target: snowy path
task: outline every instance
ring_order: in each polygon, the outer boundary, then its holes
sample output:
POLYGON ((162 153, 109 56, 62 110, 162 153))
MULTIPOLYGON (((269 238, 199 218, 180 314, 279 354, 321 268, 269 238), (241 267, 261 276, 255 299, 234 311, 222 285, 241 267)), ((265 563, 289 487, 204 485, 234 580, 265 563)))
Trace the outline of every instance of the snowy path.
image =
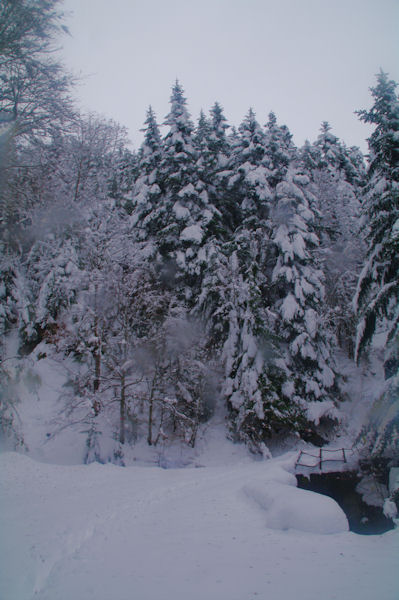
MULTIPOLYGON (((65 466, 42 464, 15 453, 0 455, 1 507, 0 600, 248 600, 252 599, 341 600, 397 600, 398 594, 399 530, 379 536, 361 536, 347 532, 325 535, 290 529, 284 531, 268 528, 267 492, 275 493, 282 506, 284 497, 277 493, 280 488, 288 490, 291 476, 280 468, 285 459, 234 466, 171 470, 148 467, 121 468, 109 465, 65 466)), ((339 514, 327 504, 321 503, 325 512, 339 522, 339 514)), ((303 494, 300 490, 292 488, 292 493, 303 494)))

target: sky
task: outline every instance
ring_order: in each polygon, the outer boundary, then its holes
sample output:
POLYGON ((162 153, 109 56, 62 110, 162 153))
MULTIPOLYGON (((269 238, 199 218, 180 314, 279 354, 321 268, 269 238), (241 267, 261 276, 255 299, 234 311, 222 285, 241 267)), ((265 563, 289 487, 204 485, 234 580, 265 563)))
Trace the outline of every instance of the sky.
POLYGON ((356 145, 366 152, 370 127, 359 121, 353 111, 371 106, 370 87, 375 84, 375 75, 381 68, 399 83, 399 0, 63 0, 70 35, 63 38, 62 58, 67 67, 83 77, 75 93, 81 109, 97 112, 126 126, 135 149, 143 141, 141 132, 148 108, 151 104, 161 125, 168 113, 171 88, 177 78, 183 86, 193 120, 197 121, 201 108, 207 113, 216 100, 221 104, 230 125, 239 125, 251 106, 261 125, 265 124, 270 111, 275 111, 279 123, 288 126, 297 144, 316 139, 322 121, 329 121, 334 133, 349 146, 356 145))

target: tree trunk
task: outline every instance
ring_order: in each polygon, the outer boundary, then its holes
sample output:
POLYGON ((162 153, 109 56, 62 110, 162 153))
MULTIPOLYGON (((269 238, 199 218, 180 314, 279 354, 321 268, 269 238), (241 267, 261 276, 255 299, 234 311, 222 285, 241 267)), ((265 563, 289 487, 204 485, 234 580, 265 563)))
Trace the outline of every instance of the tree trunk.
POLYGON ((149 405, 148 426, 148 435, 147 439, 148 445, 152 445, 152 435, 153 415, 153 400, 152 393, 151 393, 149 401, 149 405))
MULTIPOLYGON (((96 345, 93 351, 94 364, 95 368, 94 378, 93 385, 93 391, 95 395, 98 391, 100 386, 101 368, 101 351, 100 344, 98 336, 98 329, 97 306, 96 307, 97 299, 97 285, 95 285, 95 312, 94 331, 96 339, 96 345)), ((99 414, 100 409, 100 405, 99 401, 95 397, 93 404, 93 409, 96 416, 99 414)))
POLYGON ((93 353, 95 365, 95 375, 93 385, 93 390, 95 394, 99 389, 100 384, 101 368, 101 355, 100 350, 97 346, 93 353))
POLYGON ((123 375, 121 379, 121 384, 120 407, 120 435, 119 440, 121 444, 125 444, 125 420, 126 412, 125 381, 125 376, 123 375))

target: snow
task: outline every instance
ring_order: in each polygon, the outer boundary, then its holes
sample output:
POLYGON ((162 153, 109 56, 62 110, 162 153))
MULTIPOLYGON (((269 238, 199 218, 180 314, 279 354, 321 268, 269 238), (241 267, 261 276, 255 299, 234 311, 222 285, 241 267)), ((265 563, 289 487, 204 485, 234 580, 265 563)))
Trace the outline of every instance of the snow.
POLYGON ((267 175, 267 171, 263 166, 259 166, 254 168, 250 165, 247 173, 246 178, 249 183, 253 185, 260 184, 266 187, 268 187, 267 175))
POLYGON ((178 196, 182 198, 185 196, 190 196, 195 194, 195 189, 192 183, 187 184, 183 189, 182 188, 178 194, 178 196))
POLYGON ((306 328, 311 338, 315 338, 317 332, 318 326, 318 317, 316 312, 314 309, 310 308, 305 311, 305 316, 304 316, 306 328))
POLYGON ((180 235, 180 239, 183 241, 189 241, 197 243, 201 243, 202 239, 203 239, 204 233, 200 226, 196 225, 192 225, 183 229, 180 235))
MULTIPOLYGON (((314 397, 319 398, 320 398, 321 394, 321 391, 319 386, 317 382, 313 380, 307 380, 306 383, 306 394, 313 394, 314 397)), ((301 353, 304 358, 306 358, 306 356, 302 353, 301 353)), ((314 420, 311 417, 310 420, 314 420)), ((308 403, 311 404, 313 403, 308 403)))
POLYGON ((329 365, 324 364, 322 371, 318 371, 315 376, 317 376, 319 381, 323 384, 323 386, 328 388, 329 387, 333 386, 335 379, 334 373, 330 367, 327 366, 329 365))
POLYGON ((384 503, 384 499, 387 497, 388 493, 386 486, 377 481, 373 475, 365 475, 359 482, 356 487, 356 491, 361 495, 363 500, 369 505, 373 506, 382 507, 384 503))
POLYGON ((248 323, 245 323, 241 336, 243 348, 247 355, 250 359, 255 357, 258 351, 257 343, 255 339, 252 334, 248 330, 248 323))
POLYGON ((314 361, 318 360, 317 359, 317 355, 314 349, 310 343, 307 342, 301 346, 300 349, 300 353, 303 358, 309 358, 314 361))
MULTIPOLYGON (((290 240, 287 226, 284 224, 280 225, 274 237, 274 242, 279 246, 281 250, 284 255, 284 261, 288 262, 288 261, 293 259, 293 252, 291 240, 290 240)), ((273 274, 273 278, 276 278, 275 274, 273 274)))
POLYGON ((286 322, 290 322, 295 316, 302 313, 302 310, 296 301, 294 296, 290 292, 284 300, 281 307, 281 313, 283 318, 286 322))
POLYGON ((308 176, 303 174, 295 174, 293 177, 293 182, 299 185, 303 185, 305 186, 309 184, 310 182, 310 180, 308 176))
POLYGON ((369 421, 370 410, 385 388, 386 384, 384 377, 383 359, 385 347, 376 348, 375 343, 380 335, 376 337, 367 361, 362 361, 358 367, 343 351, 336 352, 335 358, 336 370, 342 377, 342 390, 348 401, 341 404, 339 408, 345 428, 341 431, 341 444, 346 447, 351 447, 360 434, 362 429, 369 421))
POLYGON ((306 245, 304 240, 301 234, 298 233, 293 236, 292 243, 293 250, 297 257, 301 259, 305 259, 307 256, 306 249, 306 245))
POLYGON ((210 210, 207 209, 203 211, 202 216, 202 221, 205 225, 209 223, 212 219, 214 217, 214 213, 210 210))
POLYGON ((295 391, 295 385, 293 381, 285 381, 282 387, 282 394, 287 397, 290 398, 294 397, 295 391))
POLYGON ((291 183, 292 182, 284 181, 277 185, 276 190, 276 198, 281 199, 286 197, 289 198, 296 198, 302 201, 306 201, 304 195, 300 189, 296 185, 291 183))
POLYGON ((205 600, 249 600, 255 598, 310 600, 372 600, 376 598, 397 599, 397 561, 399 538, 397 529, 378 536, 361 536, 348 532, 345 516, 333 500, 295 487, 292 471, 295 455, 291 453, 266 461, 252 461, 242 450, 242 446, 228 445, 236 453, 234 460, 228 461, 227 442, 222 443, 214 438, 209 449, 198 458, 197 468, 171 469, 137 466, 123 468, 112 465, 71 466, 43 464, 16 453, 0 454, 1 507, 0 598, 7 600, 110 600, 205 600), (209 458, 218 458, 218 448, 226 462, 221 466, 201 466, 209 458))
POLYGON ((394 519, 398 516, 398 512, 396 506, 396 504, 392 501, 388 499, 385 499, 383 506, 383 514, 388 518, 394 519))
POLYGON ((389 472, 389 491, 391 494, 398 490, 399 490, 399 467, 391 467, 390 471, 389 472))
POLYGON ((322 535, 348 531, 348 523, 345 515, 342 510, 333 499, 323 495, 276 483, 271 486, 269 481, 259 483, 259 484, 245 487, 246 494, 256 502, 266 512, 266 526, 273 529, 283 530, 294 529, 300 531, 314 533, 322 535))
POLYGON ((182 220, 188 219, 190 215, 190 213, 189 209, 177 202, 173 205, 173 210, 175 214, 177 219, 182 220))
POLYGON ((308 419, 318 425, 323 417, 327 417, 333 419, 339 420, 339 413, 332 400, 323 400, 325 401, 306 402, 306 411, 308 419))
MULTIPOLYGON (((19 372, 14 388, 16 396, 21 400, 17 403, 18 422, 22 430, 24 441, 32 456, 42 461, 63 464, 79 464, 83 460, 85 445, 85 434, 72 428, 64 428, 61 424, 60 404, 59 400, 65 388, 68 373, 76 372, 76 364, 64 357, 61 361, 53 347, 42 342, 24 361, 22 365, 16 360, 10 358, 7 363, 9 372, 15 380, 15 374, 19 372), (38 355, 45 358, 38 359, 38 355)), ((13 348, 18 342, 17 336, 7 339, 7 353, 9 357, 16 356, 17 347, 13 348)), ((80 429, 85 429, 81 424, 80 429)))

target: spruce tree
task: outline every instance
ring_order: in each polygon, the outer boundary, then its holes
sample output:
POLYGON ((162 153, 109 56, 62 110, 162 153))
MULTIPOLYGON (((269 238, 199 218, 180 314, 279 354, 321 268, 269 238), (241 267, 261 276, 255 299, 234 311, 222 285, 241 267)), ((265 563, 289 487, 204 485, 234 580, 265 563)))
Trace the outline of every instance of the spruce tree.
POLYGON ((210 147, 211 125, 203 110, 201 110, 194 136, 194 142, 197 155, 197 170, 199 175, 204 182, 211 184, 213 179, 214 163, 214 157, 210 147))
POLYGON ((332 132, 328 123, 323 121, 320 134, 311 149, 306 145, 300 154, 311 180, 311 189, 315 198, 314 207, 317 224, 317 231, 320 242, 317 252, 320 263, 323 267, 325 278, 326 295, 324 307, 324 317, 334 332, 340 347, 345 349, 351 357, 353 353, 356 319, 353 311, 352 300, 364 251, 363 245, 355 238, 354 233, 359 230, 359 216, 361 209, 362 179, 364 174, 364 167, 360 159, 357 165, 354 160, 355 149, 347 149, 332 132))
POLYGON ((252 218, 256 221, 263 221, 268 218, 269 209, 269 205, 272 195, 268 181, 270 175, 270 171, 267 167, 265 140, 264 134, 260 126, 255 117, 255 114, 251 108, 239 128, 239 135, 240 145, 235 148, 236 155, 235 164, 235 169, 240 177, 237 183, 241 187, 240 194, 242 195, 241 208, 242 215, 245 221, 252 218))
POLYGON ((362 433, 365 448, 369 455, 383 455, 397 460, 399 444, 399 241, 399 103, 396 91, 397 84, 388 78, 387 74, 381 71, 377 76, 377 85, 371 89, 374 105, 368 110, 362 110, 358 112, 360 119, 375 126, 374 130, 369 139, 369 162, 364 204, 364 215, 366 222, 366 243, 368 248, 366 261, 360 275, 354 302, 359 314, 359 321, 356 344, 356 359, 359 360, 379 328, 386 332, 387 338, 384 362, 386 383, 385 388, 380 396, 375 402, 362 433))
POLYGON ((162 194, 158 211, 160 215, 154 235, 154 239, 158 252, 158 261, 161 277, 167 286, 175 287, 177 294, 189 301, 197 293, 205 258, 202 247, 212 232, 217 212, 210 200, 206 185, 201 179, 197 170, 197 153, 194 141, 194 128, 187 108, 182 86, 177 80, 172 90, 170 111, 164 123, 170 127, 164 139, 164 149, 160 169, 160 175, 162 194))
POLYGON ((269 180, 270 185, 274 187, 282 181, 288 169, 289 164, 293 160, 296 151, 292 141, 292 135, 286 125, 278 125, 276 116, 274 112, 270 112, 268 120, 265 126, 266 140, 266 150, 269 163, 268 166, 270 171, 269 180))
POLYGON ((138 175, 133 187, 131 206, 131 211, 134 212, 132 218, 132 224, 136 226, 139 239, 146 239, 156 232, 163 217, 163 210, 160 168, 163 155, 163 146, 155 114, 150 106, 148 110, 144 129, 144 140, 139 150, 137 163, 138 175))
POLYGON ((210 145, 210 149, 214 157, 216 165, 219 169, 225 167, 229 152, 229 145, 226 133, 229 126, 223 112, 223 107, 216 101, 210 111, 210 122, 211 126, 210 145))
POLYGON ((276 260, 272 275, 271 311, 276 314, 275 332, 284 350, 284 365, 286 381, 282 388, 282 393, 288 405, 296 408, 301 418, 298 417, 297 428, 303 437, 316 440, 321 424, 331 426, 337 417, 337 413, 334 404, 336 377, 332 366, 331 337, 323 319, 323 304, 325 295, 324 278, 315 256, 315 250, 319 243, 315 230, 315 217, 312 207, 314 199, 310 189, 310 179, 299 166, 291 164, 281 182, 276 186, 274 206, 272 213, 273 231, 272 239, 276 260))
POLYGON ((224 369, 223 395, 229 412, 230 429, 233 439, 245 441, 254 452, 268 455, 267 442, 277 433, 286 432, 297 427, 296 407, 285 402, 282 397, 282 386, 285 375, 281 365, 280 352, 272 332, 273 316, 265 305, 262 286, 263 278, 259 277, 255 265, 241 265, 237 252, 233 252, 227 264, 228 269, 223 292, 225 304, 223 309, 228 319, 228 332, 222 353, 222 361, 224 369))
POLYGON ((272 254, 270 213, 274 194, 269 184, 270 169, 265 144, 265 135, 256 120, 254 112, 251 108, 239 128, 233 144, 226 173, 227 187, 239 218, 225 250, 225 261, 220 261, 219 284, 215 282, 220 304, 216 314, 224 317, 224 325, 220 325, 226 335, 222 353, 222 359, 225 375, 223 394, 228 407, 231 432, 234 438, 246 441, 254 451, 267 454, 267 443, 274 434, 298 428, 298 410, 283 398, 282 387, 285 375, 281 365, 281 353, 273 333, 274 318, 267 306, 271 272, 272 254))
MULTIPOLYGON (((355 305, 360 314, 356 347, 357 358, 370 342, 376 330, 377 323, 383 320, 388 327, 388 347, 396 356, 396 369, 399 357, 397 353, 399 316, 399 141, 399 103, 396 91, 397 84, 388 78, 387 74, 380 72, 377 76, 377 84, 371 91, 374 103, 370 110, 362 110, 358 112, 360 119, 367 123, 375 124, 375 129, 369 139, 369 164, 365 191, 364 212, 366 219, 366 241, 368 248, 367 260, 360 275, 355 300, 355 305)), ((389 367, 390 372, 394 367, 389 367)))

